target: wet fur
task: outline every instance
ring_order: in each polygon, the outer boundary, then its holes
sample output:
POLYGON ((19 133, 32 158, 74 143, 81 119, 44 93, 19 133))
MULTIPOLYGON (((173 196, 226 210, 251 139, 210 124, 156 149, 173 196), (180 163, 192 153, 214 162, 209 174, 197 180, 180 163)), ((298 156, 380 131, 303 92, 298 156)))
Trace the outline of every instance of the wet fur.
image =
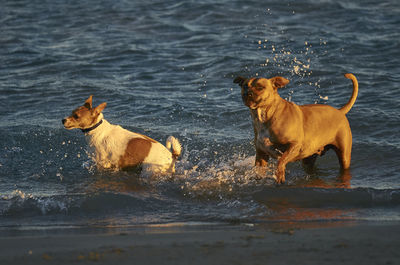
POLYGON ((85 102, 83 106, 76 108, 69 117, 67 117, 62 121, 66 129, 71 129, 78 128, 82 130, 90 130, 85 134, 90 145, 94 150, 95 155, 94 160, 100 167, 118 169, 130 169, 140 167, 146 172, 155 173, 173 173, 175 170, 175 162, 181 152, 181 147, 179 141, 170 135, 167 141, 168 149, 160 143, 144 135, 138 134, 125 129, 118 125, 114 125, 105 120, 102 113, 107 104, 103 103, 93 109, 92 104, 92 95, 85 102), (96 128, 91 130, 90 128, 96 128))
POLYGON ((345 115, 352 107, 356 99, 358 91, 358 83, 353 74, 345 74, 346 78, 351 79, 353 83, 353 93, 348 103, 340 109, 326 105, 314 104, 299 106, 280 97, 277 90, 288 84, 289 80, 279 76, 268 79, 264 78, 248 78, 238 77, 233 81, 242 87, 241 93, 244 104, 250 109, 254 131, 254 141, 256 149, 256 166, 266 166, 270 157, 278 159, 278 165, 276 174, 277 182, 281 183, 285 182, 285 171, 287 163, 302 159, 307 167, 312 167, 317 156, 323 154, 330 149, 335 150, 342 170, 350 169, 352 142, 352 136, 349 123, 345 115))

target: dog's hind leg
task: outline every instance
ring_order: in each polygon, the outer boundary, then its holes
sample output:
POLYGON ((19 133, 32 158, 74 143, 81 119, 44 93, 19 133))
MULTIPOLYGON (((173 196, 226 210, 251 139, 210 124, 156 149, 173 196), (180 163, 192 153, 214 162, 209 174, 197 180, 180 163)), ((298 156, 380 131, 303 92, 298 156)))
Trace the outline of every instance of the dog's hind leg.
POLYGON ((351 154, 351 140, 349 144, 348 142, 346 146, 342 145, 342 149, 337 148, 335 147, 334 149, 338 157, 341 169, 340 176, 338 177, 338 181, 337 185, 339 186, 339 185, 343 187, 350 187, 350 181, 352 177, 351 174, 350 170, 351 154))
POLYGON ((346 170, 350 168, 351 158, 352 145, 352 141, 351 132, 347 133, 346 132, 346 137, 338 137, 337 142, 337 144, 334 149, 336 153, 342 170, 346 170))
POLYGON ((351 158, 351 150, 348 150, 348 148, 342 149, 336 148, 334 149, 337 155, 340 165, 340 166, 342 170, 346 170, 350 168, 351 158))

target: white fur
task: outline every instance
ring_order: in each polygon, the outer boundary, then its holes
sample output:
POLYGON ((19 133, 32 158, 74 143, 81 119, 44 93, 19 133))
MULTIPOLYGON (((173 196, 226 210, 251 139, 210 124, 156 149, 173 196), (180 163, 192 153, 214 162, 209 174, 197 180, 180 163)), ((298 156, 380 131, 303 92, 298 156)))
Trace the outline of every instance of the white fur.
MULTIPOLYGON (((146 139, 146 137, 142 135, 126 130, 120 126, 111 124, 103 118, 103 114, 100 114, 97 121, 103 120, 102 124, 98 127, 86 134, 89 144, 94 149, 95 157, 92 157, 99 166, 106 168, 118 168, 120 158, 124 155, 129 141, 132 139, 137 138, 146 139)), ((151 148, 149 153, 142 163, 142 170, 146 172, 159 173, 174 172, 175 157, 179 156, 181 149, 178 140, 171 136, 176 141, 172 141, 172 150, 174 157, 172 154, 165 146, 158 142, 152 142, 151 148)))
POLYGON ((182 147, 180 143, 175 137, 171 136, 169 136, 166 142, 166 146, 169 151, 170 149, 170 151, 173 155, 177 157, 180 156, 182 149, 182 147))

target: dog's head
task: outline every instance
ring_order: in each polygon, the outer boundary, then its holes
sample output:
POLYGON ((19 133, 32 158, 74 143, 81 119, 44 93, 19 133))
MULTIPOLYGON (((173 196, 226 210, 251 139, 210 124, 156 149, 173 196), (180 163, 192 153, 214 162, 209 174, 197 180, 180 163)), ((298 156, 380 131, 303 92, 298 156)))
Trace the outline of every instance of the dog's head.
POLYGON ((269 79, 263 78, 251 78, 247 79, 243 77, 239 76, 234 79, 234 83, 240 84, 241 88, 241 92, 243 103, 251 109, 255 109, 261 107, 265 107, 271 104, 271 101, 276 94, 278 96, 277 89, 283 87, 290 82, 285 78, 278 76, 269 79))
POLYGON ((66 129, 75 129, 73 128, 85 129, 90 128, 96 125, 101 119, 102 111, 106 107, 107 103, 103 103, 96 107, 92 109, 92 95, 85 101, 84 105, 79 107, 72 111, 72 114, 61 121, 66 129))

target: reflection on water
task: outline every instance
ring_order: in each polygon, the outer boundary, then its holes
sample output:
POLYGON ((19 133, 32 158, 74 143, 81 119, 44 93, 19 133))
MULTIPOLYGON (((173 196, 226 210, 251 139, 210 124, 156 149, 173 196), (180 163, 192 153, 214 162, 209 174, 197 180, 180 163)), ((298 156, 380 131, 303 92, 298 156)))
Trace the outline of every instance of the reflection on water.
MULTIPOLYGON (((247 206, 239 201, 246 201, 249 196, 253 197, 259 204, 256 211, 259 219, 266 221, 283 221, 288 222, 334 220, 352 220, 352 216, 357 208, 357 204, 347 208, 347 201, 357 202, 361 204, 368 203, 368 194, 354 195, 350 186, 351 174, 349 170, 334 178, 309 177, 305 178, 292 178, 289 184, 276 186, 273 174, 275 167, 272 163, 269 168, 264 168, 261 175, 259 169, 253 166, 254 157, 237 158, 234 163, 224 161, 217 165, 200 169, 185 161, 179 164, 176 175, 170 176, 154 176, 150 178, 144 178, 135 172, 113 172, 95 177, 87 192, 100 192, 125 193, 129 195, 146 197, 162 191, 169 196, 173 193, 182 199, 186 197, 199 204, 198 208, 202 211, 202 203, 213 202, 232 206, 236 204, 237 209, 231 208, 231 214, 241 208, 242 216, 246 215, 242 209, 247 206), (265 206, 267 210, 260 210, 265 206)), ((116 223, 121 223, 121 220, 113 220, 108 218, 105 222, 112 226, 116 223)))
POLYGON ((352 177, 351 172, 350 170, 343 170, 339 173, 341 174, 335 178, 331 179, 324 179, 320 177, 315 177, 301 178, 297 179, 294 183, 292 183, 294 187, 306 187, 325 188, 329 189, 330 188, 347 188, 345 189, 351 188, 351 181, 352 177))
POLYGON ((110 192, 130 192, 134 193, 146 190, 143 182, 137 174, 133 173, 129 174, 130 173, 125 173, 119 174, 115 172, 110 176, 100 176, 94 177, 93 181, 87 188, 87 192, 107 191, 110 192))
POLYGON ((333 221, 344 220, 348 221, 355 220, 351 217, 351 213, 353 213, 357 210, 351 209, 340 209, 308 208, 300 208, 293 205, 287 204, 280 207, 271 207, 275 214, 267 220, 272 221, 278 221, 293 222, 316 221, 333 221))

